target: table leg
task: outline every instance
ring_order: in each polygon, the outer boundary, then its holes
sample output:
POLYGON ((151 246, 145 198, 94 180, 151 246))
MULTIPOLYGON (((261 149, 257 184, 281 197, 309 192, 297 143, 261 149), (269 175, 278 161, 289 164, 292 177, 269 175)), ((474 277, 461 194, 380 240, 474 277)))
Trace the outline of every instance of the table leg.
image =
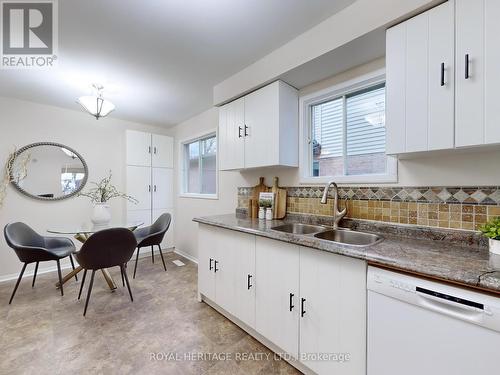
MULTIPOLYGON (((117 287, 115 283, 108 270, 107 269, 103 269, 101 270, 106 281, 111 291, 114 291, 117 287)), ((71 279, 83 269, 80 265, 72 271, 70 273, 63 277, 62 282, 64 284, 71 279)), ((84 243, 89 237, 89 235, 85 234, 77 234, 76 233, 75 238, 76 239, 82 243, 84 243)), ((58 282, 57 281, 56 286, 58 288, 60 287, 60 283, 58 282)))
POLYGON ((116 289, 117 289, 117 287, 115 283, 108 270, 107 269, 103 269, 101 270, 106 281, 109 287, 112 291, 116 289))
MULTIPOLYGON (((68 274, 62 278, 62 283, 64 284, 71 279, 77 274, 84 269, 80 266, 78 266, 68 274)), ((56 285, 57 288, 59 288, 61 283, 57 282, 56 285)))

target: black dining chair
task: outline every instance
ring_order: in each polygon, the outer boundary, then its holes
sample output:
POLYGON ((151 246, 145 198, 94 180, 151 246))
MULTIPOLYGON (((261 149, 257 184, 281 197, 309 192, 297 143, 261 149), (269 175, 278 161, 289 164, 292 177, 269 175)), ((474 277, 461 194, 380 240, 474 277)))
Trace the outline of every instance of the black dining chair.
POLYGON ((152 264, 154 262, 154 246, 158 246, 164 269, 166 272, 166 267, 161 247, 161 243, 164 237, 170 226, 171 222, 171 215, 168 213, 164 213, 150 226, 137 229, 133 232, 137 241, 137 247, 136 260, 134 270, 133 278, 135 279, 140 249, 144 247, 151 247, 152 264))
MULTIPOLYGON (((40 262, 49 261, 56 261, 57 265, 60 288, 60 294, 64 296, 60 260, 69 256, 73 270, 75 268, 72 256, 76 249, 73 243, 69 238, 55 237, 45 237, 38 234, 26 224, 21 222, 7 224, 4 228, 4 234, 7 244, 14 250, 20 261, 24 263, 23 267, 17 281, 9 302, 11 304, 19 285, 28 264, 32 263, 36 263, 32 283, 32 287, 34 287, 39 264, 40 262)), ((76 274, 74 279, 78 280, 76 274)))
POLYGON ((109 268, 118 266, 126 282, 131 301, 133 302, 133 298, 129 282, 126 271, 125 265, 131 258, 137 244, 135 237, 129 229, 123 228, 113 228, 97 232, 88 238, 79 251, 75 253, 75 257, 80 265, 84 270, 82 281, 78 297, 80 299, 88 269, 92 272, 83 314, 85 316, 90 298, 95 274, 97 270, 109 268))

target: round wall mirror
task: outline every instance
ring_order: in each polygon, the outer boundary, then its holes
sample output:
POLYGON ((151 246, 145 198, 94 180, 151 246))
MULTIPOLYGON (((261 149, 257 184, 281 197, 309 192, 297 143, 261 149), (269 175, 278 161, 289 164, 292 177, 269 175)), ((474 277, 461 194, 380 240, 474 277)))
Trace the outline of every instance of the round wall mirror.
POLYGON ((22 193, 30 197, 41 200, 60 200, 68 198, 75 195, 82 190, 87 181, 88 175, 88 167, 82 156, 72 149, 62 144, 44 142, 31 144, 19 149, 16 153, 11 166, 11 179, 14 187, 22 193))

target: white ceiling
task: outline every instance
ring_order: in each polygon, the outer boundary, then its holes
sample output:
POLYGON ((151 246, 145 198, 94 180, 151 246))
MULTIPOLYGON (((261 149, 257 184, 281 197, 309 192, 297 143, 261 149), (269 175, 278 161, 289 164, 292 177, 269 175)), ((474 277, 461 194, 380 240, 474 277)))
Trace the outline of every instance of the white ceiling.
POLYGON ((59 4, 59 44, 58 67, 48 71, 20 70, 0 70, 0 96, 13 97, 77 110, 76 97, 90 93, 90 83, 97 82, 105 85, 105 97, 113 101, 117 108, 112 117, 158 125, 171 126, 211 107, 213 86, 325 19, 354 2, 354 0, 99 0, 61 0, 59 4))

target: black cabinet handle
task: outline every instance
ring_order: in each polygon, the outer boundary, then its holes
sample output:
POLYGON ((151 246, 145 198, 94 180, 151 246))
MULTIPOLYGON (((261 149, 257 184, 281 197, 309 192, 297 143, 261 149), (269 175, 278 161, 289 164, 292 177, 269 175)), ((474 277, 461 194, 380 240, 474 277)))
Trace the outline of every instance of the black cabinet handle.
POLYGON ((216 272, 220 270, 217 268, 217 264, 220 263, 216 260, 215 259, 214 266, 215 264, 214 268, 214 272, 216 272))
POLYGON ((151 192, 151 185, 148 185, 148 192, 151 192))
POLYGON ((293 299, 294 295, 295 294, 291 293, 289 295, 289 311, 291 312, 295 306, 293 304, 293 299))
POLYGON ((151 154, 151 146, 149 146, 148 149, 148 153, 151 154))
POLYGON ((304 316, 306 313, 305 309, 305 305, 306 299, 305 298, 301 298, 301 317, 305 317, 304 316))
POLYGON ((154 154, 157 154, 157 149, 158 148, 154 147, 154 154))
POLYGON ((443 86, 445 85, 445 64, 443 63, 441 63, 441 78, 440 85, 443 86))
POLYGON ((155 184, 154 186, 154 192, 158 191, 157 190, 157 186, 155 184))
POLYGON ((243 130, 241 126, 239 126, 238 129, 238 137, 241 138, 242 136, 241 131, 242 133, 242 129, 243 130))
POLYGON ((249 127, 246 125, 244 127, 244 135, 245 137, 248 136, 248 132, 247 131, 249 127))
POLYGON ((252 275, 248 274, 247 277, 247 289, 249 290, 253 285, 251 283, 252 275))
POLYGON ((211 257, 209 260, 209 270, 212 270, 213 268, 212 264, 213 260, 211 257))
POLYGON ((469 65, 470 63, 469 54, 466 54, 465 57, 465 79, 469 79, 470 76, 469 71, 469 65))

